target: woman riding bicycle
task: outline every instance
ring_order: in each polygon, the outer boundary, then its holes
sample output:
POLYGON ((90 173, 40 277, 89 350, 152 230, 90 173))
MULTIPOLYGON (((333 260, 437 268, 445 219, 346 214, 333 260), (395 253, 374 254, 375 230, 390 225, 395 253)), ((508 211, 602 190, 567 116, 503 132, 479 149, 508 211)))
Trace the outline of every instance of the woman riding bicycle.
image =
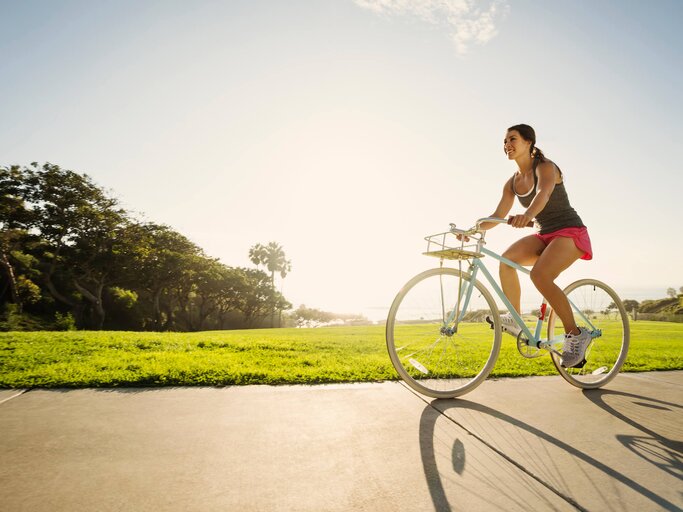
MULTIPOLYGON (((562 171, 537 148, 535 131, 531 126, 520 124, 508 128, 504 141, 504 150, 509 160, 514 160, 518 168, 514 175, 505 183, 501 200, 491 217, 506 217, 512 208, 516 196, 526 209, 523 214, 512 216, 510 220, 511 225, 518 228, 526 227, 534 218, 540 229, 537 234, 526 236, 513 244, 502 254, 506 258, 524 266, 533 266, 530 279, 561 319, 566 332, 561 365, 568 368, 579 365, 583 362, 586 349, 592 339, 588 330, 577 327, 570 305, 564 293, 554 282, 558 275, 579 259, 592 260, 591 242, 587 230, 578 214, 570 205, 565 188, 562 171)), ((500 263, 500 280, 504 293, 519 314, 521 291, 517 271, 508 265, 500 263)), ((516 337, 519 332, 519 328, 510 314, 500 316, 504 330, 516 337)), ((482 223, 482 229, 490 229, 497 224, 482 223)))

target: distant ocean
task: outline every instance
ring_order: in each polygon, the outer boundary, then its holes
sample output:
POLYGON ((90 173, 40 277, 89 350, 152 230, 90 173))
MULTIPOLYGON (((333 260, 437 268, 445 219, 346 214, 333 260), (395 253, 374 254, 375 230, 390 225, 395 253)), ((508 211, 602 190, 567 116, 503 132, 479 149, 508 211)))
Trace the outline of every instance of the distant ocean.
MULTIPOLYGON (((652 287, 648 288, 628 287, 615 287, 615 290, 623 300, 629 299, 638 301, 639 302, 650 299, 661 299, 666 297, 666 291, 667 287, 652 287)), ((390 308, 390 304, 383 306, 366 306, 355 312, 361 314, 369 320, 377 323, 381 323, 385 322, 390 308)), ((524 313, 539 308, 541 300, 540 295, 536 291, 530 292, 525 290, 522 294, 522 309, 524 313)), ((679 286, 683 283, 676 285, 679 286)))

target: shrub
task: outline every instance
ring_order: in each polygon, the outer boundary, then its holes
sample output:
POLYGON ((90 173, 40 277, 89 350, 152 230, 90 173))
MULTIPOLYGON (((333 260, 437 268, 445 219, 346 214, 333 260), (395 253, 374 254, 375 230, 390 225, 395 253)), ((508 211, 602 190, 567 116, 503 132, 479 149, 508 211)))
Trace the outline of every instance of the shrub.
POLYGON ((73 316, 69 311, 65 314, 61 314, 60 312, 56 312, 55 315, 54 330, 61 331, 72 331, 76 330, 76 323, 73 316))
POLYGON ((0 331, 33 331, 44 330, 49 327, 38 317, 27 313, 26 312, 20 313, 17 305, 15 304, 7 303, 0 319, 0 331))

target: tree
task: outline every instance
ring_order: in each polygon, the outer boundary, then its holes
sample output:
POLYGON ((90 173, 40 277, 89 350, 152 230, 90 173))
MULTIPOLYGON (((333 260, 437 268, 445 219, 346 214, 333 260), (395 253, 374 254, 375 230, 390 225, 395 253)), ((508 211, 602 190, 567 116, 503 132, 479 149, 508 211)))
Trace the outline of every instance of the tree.
POLYGON ((671 287, 667 289, 667 296, 671 298, 676 298, 677 294, 675 288, 671 287))
POLYGON ((250 260, 256 265, 264 265, 271 274, 271 284, 275 289, 275 273, 279 272, 283 280, 291 270, 291 261, 287 260, 283 249, 277 242, 269 242, 267 246, 261 244, 257 244, 250 249, 249 254, 250 260))
POLYGON ((298 327, 316 327, 330 322, 336 318, 335 314, 317 309, 313 308, 308 308, 304 305, 301 305, 291 314, 298 327))
POLYGON ((608 317, 609 317, 610 313, 614 312, 615 319, 617 317, 618 313, 618 309, 616 303, 612 301, 602 313, 608 317))
POLYGON ((227 321, 234 325, 263 325, 263 319, 277 311, 290 309, 291 305, 275 287, 275 274, 279 273, 282 279, 292 270, 280 244, 274 243, 253 246, 249 257, 258 265, 264 265, 269 274, 258 269, 231 268, 208 256, 187 238, 166 226, 135 221, 109 192, 101 188, 87 176, 47 163, 40 165, 34 162, 28 166, 0 167, 0 308, 15 317, 12 324, 24 328, 43 328, 55 325, 55 319, 76 318, 79 327, 91 328, 166 329, 189 330, 223 327, 227 321))
POLYGON ((126 266, 122 273, 123 284, 134 287, 147 297, 151 307, 151 316, 146 316, 145 324, 156 330, 168 329, 173 321, 172 304, 164 304, 164 299, 168 302, 173 300, 170 291, 174 284, 181 281, 187 270, 187 263, 190 257, 203 256, 201 249, 184 236, 167 226, 150 223, 137 223, 128 225, 126 232, 129 242, 127 246, 130 252, 126 258, 126 266))
POLYGON ((639 302, 635 300, 628 299, 623 301, 624 308, 628 311, 637 311, 639 307, 639 302))
MULTIPOLYGON (((275 291, 275 273, 278 272, 283 280, 291 270, 291 261, 287 260, 283 249, 277 242, 269 242, 267 246, 261 244, 257 244, 250 249, 249 254, 250 260, 256 265, 264 265, 271 274, 271 286, 275 291)), ((274 323, 275 309, 273 309, 273 325, 274 323)))
POLYGON ((33 217, 32 227, 38 232, 43 244, 41 253, 37 256, 41 262, 43 283, 55 299, 77 310, 84 304, 89 307, 93 315, 92 326, 102 328, 105 316, 103 293, 107 286, 113 284, 120 261, 117 255, 118 236, 127 219, 125 212, 117 206, 117 201, 100 188, 86 175, 81 175, 48 163, 39 168, 34 162, 31 168, 24 168, 25 182, 31 189, 30 198, 33 217))
MULTIPOLYGON (((9 288, 11 300, 16 304, 17 313, 21 314, 24 301, 35 302, 40 298, 39 288, 29 277, 18 272, 17 266, 27 266, 31 271, 31 265, 35 260, 23 251, 35 237, 28 233, 34 219, 34 214, 28 206, 27 201, 30 195, 26 171, 18 166, 0 167, 0 265, 3 271, 4 279, 0 278, 0 282, 6 282, 5 289, 9 288)), ((4 295, 4 290, 0 295, 4 295)))
POLYGON ((217 308, 216 312, 219 329, 224 329, 228 315, 236 313, 241 313, 242 306, 245 302, 246 293, 248 293, 247 278, 245 271, 242 269, 230 267, 224 265, 221 272, 220 285, 221 292, 217 299, 217 308))
POLYGON ((242 296, 239 307, 249 325, 252 325, 257 319, 264 318, 273 311, 290 309, 292 306, 282 295, 274 289, 267 275, 263 271, 251 269, 239 269, 244 273, 245 279, 243 283, 244 288, 240 291, 242 296))
POLYGON ((68 249, 71 264, 70 273, 74 287, 87 302, 90 306, 93 317, 92 326, 97 329, 103 329, 106 314, 103 295, 106 288, 117 284, 120 279, 120 271, 125 265, 125 257, 121 257, 128 251, 123 247, 127 240, 122 236, 124 229, 120 225, 123 221, 123 217, 115 210, 106 209, 98 215, 93 226, 89 226, 80 235, 76 243, 68 249))
POLYGON ((623 303, 624 307, 627 312, 631 312, 634 319, 635 321, 637 318, 637 314, 639 307, 639 302, 635 300, 628 299, 623 301, 623 303))
POLYGON ((198 330, 202 330, 207 317, 211 314, 218 311, 220 301, 224 292, 223 285, 223 279, 225 268, 223 264, 216 260, 205 258, 203 261, 199 262, 200 266, 195 277, 195 301, 197 306, 198 326, 198 330))

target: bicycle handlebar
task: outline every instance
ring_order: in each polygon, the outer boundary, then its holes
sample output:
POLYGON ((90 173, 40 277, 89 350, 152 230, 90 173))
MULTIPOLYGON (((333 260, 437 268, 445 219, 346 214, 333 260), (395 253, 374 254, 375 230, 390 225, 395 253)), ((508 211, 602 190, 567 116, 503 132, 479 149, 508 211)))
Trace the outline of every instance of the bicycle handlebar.
POLYGON ((508 223, 508 220, 503 218, 493 217, 487 217, 485 218, 481 218, 476 221, 475 225, 475 229, 479 231, 481 224, 482 224, 486 222, 496 224, 503 224, 508 223))
MULTIPOLYGON (((481 224, 485 223, 502 224, 511 224, 512 216, 507 219, 495 217, 487 217, 485 218, 481 218, 476 221, 475 226, 467 230, 463 230, 456 228, 456 225, 452 223, 450 225, 450 232, 459 235, 463 235, 468 236, 473 235, 481 231, 481 224)), ((526 227, 534 227, 534 222, 529 222, 526 227)))
MULTIPOLYGON (((510 225, 512 220, 512 216, 507 219, 494 217, 481 218, 477 220, 475 225, 477 230, 480 229, 480 225, 485 222, 500 224, 504 223, 510 225)), ((532 221, 527 224, 527 227, 534 227, 534 222, 532 221)))

